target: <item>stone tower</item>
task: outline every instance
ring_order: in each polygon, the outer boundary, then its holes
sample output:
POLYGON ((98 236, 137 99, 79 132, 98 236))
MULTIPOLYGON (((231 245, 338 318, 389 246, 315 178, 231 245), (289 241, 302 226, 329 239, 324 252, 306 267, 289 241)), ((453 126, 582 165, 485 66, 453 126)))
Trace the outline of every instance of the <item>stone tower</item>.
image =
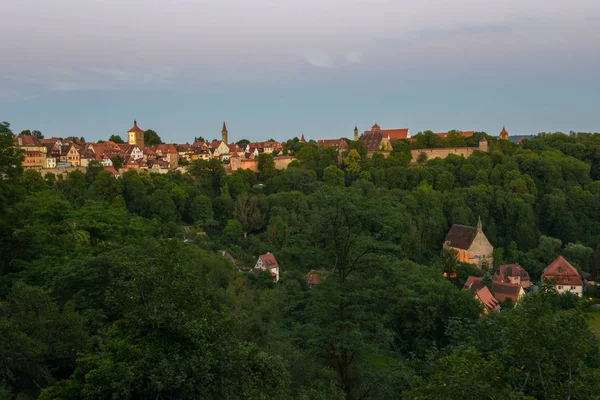
POLYGON ((225 121, 223 122, 222 135, 222 140, 226 145, 230 144, 228 142, 228 132, 227 130, 225 121))
POLYGON ((503 127, 503 128, 499 135, 499 138, 504 140, 508 140, 509 139, 509 135, 504 126, 503 127))
POLYGON ((135 119, 134 121, 134 125, 128 132, 128 144, 137 146, 138 148, 143 149, 145 145, 144 142, 144 131, 140 129, 137 125, 137 121, 135 119))
POLYGON ((357 127, 358 126, 355 126, 354 131, 354 141, 358 141, 359 137, 359 133, 357 127))

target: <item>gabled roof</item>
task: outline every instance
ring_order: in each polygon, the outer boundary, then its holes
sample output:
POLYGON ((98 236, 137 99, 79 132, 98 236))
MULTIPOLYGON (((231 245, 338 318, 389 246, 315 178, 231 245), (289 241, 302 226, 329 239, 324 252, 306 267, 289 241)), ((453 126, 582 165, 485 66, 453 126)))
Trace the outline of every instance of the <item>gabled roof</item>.
POLYGON ((233 256, 229 253, 226 251, 221 251, 221 256, 222 256, 232 261, 233 262, 235 262, 235 260, 233 256))
POLYGON ((449 231, 445 239, 446 244, 452 247, 461 249, 468 250, 472 243, 477 233, 477 228, 469 226, 454 224, 449 231))
POLYGON ((321 139, 317 141, 317 144, 322 146, 329 147, 333 147, 339 150, 340 149, 344 150, 344 149, 348 148, 348 145, 346 141, 340 138, 341 139, 321 139))
POLYGON ((110 166, 105 166, 104 169, 105 170, 111 173, 115 176, 119 176, 119 174, 117 170, 114 167, 110 166))
POLYGON ((265 268, 268 269, 278 268, 280 266, 279 265, 274 256, 271 252, 266 254, 260 255, 259 258, 262 262, 265 268))
POLYGON ((28 135, 18 135, 16 138, 16 142, 17 142, 19 146, 28 146, 32 147, 37 146, 41 146, 41 144, 39 140, 36 136, 28 135))
POLYGON ((391 129, 382 130, 378 124, 374 124, 370 131, 365 131, 364 134, 376 132, 380 132, 388 136, 391 141, 401 140, 407 138, 409 133, 409 128, 391 129))
POLYGON ((541 277, 542 281, 551 278, 556 278, 557 284, 566 285, 582 286, 583 282, 577 270, 565 259, 561 255, 557 259, 544 269, 541 277))
POLYGON ((502 130, 499 135, 500 138, 503 139, 508 139, 509 137, 509 135, 504 126, 503 126, 502 130))
POLYGON ((213 149, 217 149, 223 141, 221 140, 213 140, 210 145, 213 149))
POLYGON ((493 286, 494 294, 497 300, 501 302, 505 302, 507 298, 511 299, 513 303, 517 302, 519 298, 519 294, 521 293, 521 286, 517 284, 506 283, 502 282, 493 282, 493 286))
POLYGON ((527 271, 518 264, 509 264, 507 265, 501 265, 494 275, 493 279, 501 281, 508 281, 510 277, 516 277, 516 276, 520 277, 521 281, 527 281, 531 279, 527 271))
POLYGON ((381 149, 381 144, 383 140, 388 138, 383 132, 365 132, 361 139, 365 145, 368 151, 377 151, 381 149))
POLYGON ((498 301, 492 294, 486 286, 477 291, 476 295, 477 297, 485 307, 486 311, 490 311, 495 310, 499 311, 501 308, 498 301))
POLYGON ((143 133, 144 131, 137 126, 137 122, 138 121, 134 120, 134 125, 128 132, 128 133, 130 132, 143 133))

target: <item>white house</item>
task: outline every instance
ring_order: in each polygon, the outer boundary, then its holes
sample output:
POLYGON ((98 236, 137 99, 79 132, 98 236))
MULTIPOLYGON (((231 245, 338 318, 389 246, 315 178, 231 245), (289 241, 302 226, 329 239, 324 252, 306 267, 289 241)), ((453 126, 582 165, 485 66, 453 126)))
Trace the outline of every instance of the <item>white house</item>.
POLYGON ((561 255, 557 259, 544 269, 541 278, 542 281, 550 281, 554 283, 558 293, 571 292, 581 297, 583 296, 583 282, 577 270, 565 259, 561 255))
POLYGON ((256 273, 260 273, 263 271, 269 271, 275 282, 279 280, 280 276, 280 272, 279 265, 272 253, 269 252, 265 254, 260 255, 255 266, 254 271, 256 273))
POLYGON ((52 168, 56 168, 56 158, 54 157, 47 157, 46 159, 46 163, 45 168, 49 168, 48 169, 52 168))

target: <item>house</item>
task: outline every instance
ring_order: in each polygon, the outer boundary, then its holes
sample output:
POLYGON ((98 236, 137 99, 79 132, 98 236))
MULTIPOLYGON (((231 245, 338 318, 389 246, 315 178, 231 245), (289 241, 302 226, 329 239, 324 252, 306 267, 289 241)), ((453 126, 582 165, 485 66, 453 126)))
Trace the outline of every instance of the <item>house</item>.
POLYGON ((548 281, 553 282, 556 288, 559 293, 570 292, 582 297, 583 293, 583 282, 577 270, 565 259, 560 255, 556 260, 546 267, 543 272, 541 278, 541 282, 548 281))
POLYGON ((530 286, 530 277, 527 271, 518 264, 509 264, 500 266, 493 276, 493 281, 498 282, 516 284, 527 290, 530 286))
POLYGON ((57 164, 57 158, 53 157, 47 157, 46 159, 46 163, 45 168, 56 168, 57 164))
POLYGON ((498 282, 493 282, 492 287, 494 291, 494 295, 499 302, 504 302, 508 299, 510 299, 514 305, 518 303, 518 302, 525 294, 523 287, 517 284, 498 282))
POLYGON ((484 308, 484 314, 487 314, 493 311, 500 311, 501 307, 498 300, 494 297, 487 287, 483 287, 475 293, 476 298, 483 304, 484 308))
POLYGON ((484 306, 484 314, 488 314, 492 311, 500 311, 501 308, 499 300, 492 294, 487 286, 482 286, 481 283, 482 278, 470 276, 467 280, 465 284, 463 289, 468 290, 475 294, 475 298, 484 306))
POLYGON ((108 166, 110 167, 105 166, 104 169, 104 170, 109 172, 114 175, 112 176, 118 177, 120 176, 118 172, 113 166, 108 166))
POLYGON ((468 226, 456 224, 453 225, 445 238, 443 248, 456 251, 458 261, 474 264, 481 268, 486 269, 493 264, 493 247, 483 232, 481 220, 479 217, 477 227, 468 226))
POLYGON ((22 165, 25 168, 42 168, 46 167, 46 158, 48 149, 37 137, 29 135, 18 135, 15 139, 16 143, 23 152, 24 158, 22 165))
POLYGON ((211 142, 210 147, 214 150, 213 155, 214 153, 214 157, 219 157, 220 155, 224 155, 229 153, 229 147, 224 141, 220 140, 213 140, 215 141, 211 142))
MULTIPOLYGON (((379 125, 376 122, 369 131, 365 131, 363 135, 374 133, 379 133, 388 138, 392 144, 398 140, 411 139, 411 134, 408 128, 394 129, 384 129, 386 130, 381 129, 379 125)), ((355 141, 357 138, 358 131, 355 127, 355 141)))
POLYGON ((254 268, 255 273, 265 271, 269 271, 275 282, 278 282, 280 277, 280 272, 279 265, 272 253, 269 252, 265 254, 260 255, 254 268))
MULTIPOLYGON (((525 296, 525 292, 521 286, 517 284, 507 283, 492 280, 493 295, 499 302, 503 302, 510 298, 513 304, 517 304, 522 297, 525 296)), ((482 277, 469 276, 463 288, 471 291, 475 293, 482 288, 482 277)))
POLYGON ((339 138, 341 139, 321 139, 317 141, 317 145, 319 146, 328 147, 332 147, 339 152, 346 150, 348 146, 347 142, 343 139, 339 138))
POLYGON ((66 155, 66 162, 70 162, 72 167, 77 167, 81 165, 80 156, 80 149, 73 143, 72 143, 69 148, 66 155))
POLYGON ((306 280, 309 286, 309 287, 313 287, 318 284, 320 283, 320 279, 322 275, 323 277, 324 271, 316 270, 310 270, 306 276, 306 280))

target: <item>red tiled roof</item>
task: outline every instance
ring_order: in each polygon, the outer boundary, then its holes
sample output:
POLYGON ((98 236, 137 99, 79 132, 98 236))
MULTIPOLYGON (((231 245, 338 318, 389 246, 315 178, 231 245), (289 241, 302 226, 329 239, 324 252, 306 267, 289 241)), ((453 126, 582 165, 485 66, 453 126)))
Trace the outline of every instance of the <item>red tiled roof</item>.
MULTIPOLYGON (((474 135, 474 131, 459 131, 460 135, 464 137, 470 137, 474 135)), ((447 138, 449 134, 449 132, 441 132, 439 133, 434 133, 437 135, 443 138, 447 138)))
POLYGON ((509 135, 504 126, 503 126, 502 130, 499 135, 500 138, 504 139, 508 139, 509 135))
POLYGON ((272 253, 268 253, 266 254, 260 255, 259 257, 262 261, 263 264, 266 269, 270 269, 277 268, 279 267, 278 263, 272 253))
POLYGON ((104 169, 105 170, 111 173, 115 176, 119 176, 119 174, 117 170, 114 167, 110 166, 105 166, 104 169))
POLYGON ((509 281, 509 277, 514 277, 519 276, 522 281, 529 281, 530 277, 527 271, 517 264, 509 264, 507 265, 501 265, 494 275, 493 278, 498 281, 510 283, 509 281))
POLYGON ((41 144, 39 140, 36 136, 28 135, 18 135, 16 138, 16 142, 17 142, 19 146, 32 146, 30 147, 37 146, 41 146, 41 144))
POLYGON ((333 147, 339 150, 340 149, 346 149, 348 146, 346 141, 342 139, 321 139, 317 141, 317 144, 320 145, 327 147, 333 147))
POLYGON ((492 294, 486 286, 477 291, 476 295, 477 297, 485 307, 486 311, 490 311, 495 310, 499 311, 501 308, 498 301, 492 294))
POLYGON ((521 290, 521 286, 517 284, 506 283, 500 282, 493 282, 493 286, 494 294, 497 300, 501 302, 506 301, 507 297, 511 299, 514 304, 518 301, 521 290))
POLYGON ((137 122, 138 121, 134 120, 134 126, 127 132, 138 132, 143 133, 144 131, 137 126, 137 122))
POLYGON ((306 276, 306 281, 307 279, 308 284, 312 286, 317 284, 320 283, 320 277, 319 275, 320 271, 310 270, 306 276))
POLYGON ((577 270, 565 259, 561 255, 557 259, 544 269, 541 277, 542 281, 553 278, 557 280, 557 284, 563 285, 582 286, 583 282, 577 270))
POLYGON ((223 141, 221 140, 213 140, 210 145, 213 149, 217 149, 219 146, 223 141))
POLYGON ((409 129, 407 128, 394 129, 390 129, 382 130, 377 123, 375 124, 370 131, 365 131, 364 134, 372 133, 376 132, 380 132, 388 136, 391 141, 394 142, 398 140, 406 139, 408 137, 409 129))

